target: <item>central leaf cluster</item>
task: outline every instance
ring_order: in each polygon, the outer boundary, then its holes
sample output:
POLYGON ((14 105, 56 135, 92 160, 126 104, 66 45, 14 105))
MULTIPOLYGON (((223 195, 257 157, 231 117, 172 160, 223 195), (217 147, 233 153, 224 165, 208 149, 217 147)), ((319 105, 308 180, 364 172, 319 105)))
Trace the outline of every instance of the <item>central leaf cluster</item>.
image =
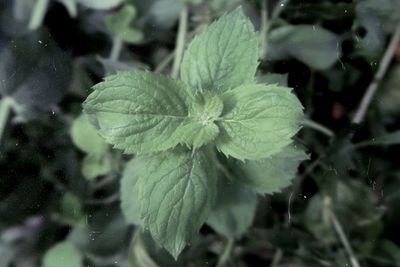
MULTIPOLYGON (((192 41, 184 55, 181 68, 181 80, 175 80, 163 75, 145 71, 123 72, 106 77, 104 81, 96 85, 84 104, 84 110, 103 138, 114 147, 136 155, 124 177, 122 185, 122 208, 131 222, 142 225, 149 230, 154 239, 176 257, 208 218, 215 203, 218 189, 217 184, 218 179, 216 151, 240 160, 258 160, 265 159, 282 152, 292 142, 292 138, 300 128, 300 123, 303 113, 301 104, 289 88, 255 83, 255 74, 258 63, 258 38, 250 21, 243 13, 240 8, 212 24, 192 41), (215 88, 207 91, 203 88, 215 88)), ((277 188, 272 185, 269 189, 259 191, 272 192, 277 188)), ((234 188, 229 192, 241 192, 234 188)), ((271 161, 271 166, 279 166, 271 161)))

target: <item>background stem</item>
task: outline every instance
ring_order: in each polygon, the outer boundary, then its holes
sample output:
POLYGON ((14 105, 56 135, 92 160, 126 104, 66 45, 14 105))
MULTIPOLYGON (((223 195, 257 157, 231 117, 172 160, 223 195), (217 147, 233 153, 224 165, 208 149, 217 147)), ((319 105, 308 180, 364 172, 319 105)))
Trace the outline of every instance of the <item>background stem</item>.
POLYGON ((118 61, 122 48, 123 43, 122 39, 116 36, 113 38, 113 42, 110 54, 109 59, 113 61, 118 61))
POLYGON ((11 109, 12 103, 11 99, 10 99, 7 97, 3 97, 0 101, 0 142, 1 142, 8 119, 11 109))
POLYGON ((176 39, 176 43, 175 56, 174 60, 171 74, 172 78, 177 78, 178 76, 183 55, 185 43, 187 29, 188 15, 188 7, 185 5, 181 11, 180 15, 178 31, 176 39))
POLYGON ((233 250, 235 241, 234 238, 229 238, 226 245, 224 250, 220 256, 217 264, 216 267, 224 267, 228 263, 231 258, 232 250, 233 250))
POLYGON ((384 76, 388 68, 392 58, 395 52, 400 40, 400 24, 397 26, 386 51, 381 61, 380 60, 379 68, 375 75, 373 80, 367 89, 363 97, 354 117, 353 118, 352 123, 358 124, 362 122, 364 118, 368 108, 378 88, 379 83, 384 76))
POLYGON ((28 27, 29 30, 35 30, 39 28, 42 25, 46 12, 49 2, 49 0, 37 0, 32 11, 28 27))

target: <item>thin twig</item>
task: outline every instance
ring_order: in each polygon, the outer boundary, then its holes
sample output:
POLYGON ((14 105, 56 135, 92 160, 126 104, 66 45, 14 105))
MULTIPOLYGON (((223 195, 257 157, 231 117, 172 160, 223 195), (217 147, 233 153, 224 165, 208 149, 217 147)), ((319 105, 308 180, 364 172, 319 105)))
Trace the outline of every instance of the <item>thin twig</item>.
POLYGON ((123 43, 122 39, 116 36, 113 39, 111 51, 109 57, 110 60, 114 61, 118 61, 119 56, 120 56, 123 45, 123 43))
POLYGON ((358 124, 362 122, 366 114, 368 108, 378 88, 379 83, 384 76, 388 68, 400 40, 400 23, 396 28, 396 29, 393 35, 385 53, 380 62, 378 71, 376 73, 371 83, 368 87, 355 114, 351 123, 358 124))
POLYGON ((157 66, 154 71, 156 73, 161 73, 169 64, 174 58, 175 54, 175 51, 173 51, 164 58, 157 66))
POLYGON ((12 100, 8 97, 3 97, 0 101, 0 142, 1 140, 9 117, 10 111, 11 113, 12 100))
POLYGON ((259 54, 260 59, 263 59, 265 57, 267 49, 268 42, 267 41, 267 35, 269 27, 268 22, 268 0, 261 0, 261 20, 260 39, 260 56, 259 54))
POLYGON ((309 127, 307 128, 313 129, 322 133, 331 138, 335 136, 334 132, 328 128, 316 122, 309 119, 305 119, 302 123, 305 127, 309 127))
POLYGON ((226 245, 224 250, 220 256, 217 264, 216 267, 222 267, 226 266, 226 265, 229 261, 231 257, 232 251, 234 247, 235 240, 233 238, 229 238, 226 245))
POLYGON ((340 222, 331 208, 330 203, 331 202, 329 197, 325 197, 326 201, 326 210, 334 229, 338 235, 340 240, 342 243, 349 257, 352 267, 361 267, 361 266, 351 246, 340 222))
POLYGON ((281 14, 285 7, 286 6, 287 6, 290 0, 283 0, 279 1, 274 10, 272 14, 271 18, 274 19, 278 18, 281 14))
POLYGON ((49 2, 49 0, 37 0, 33 8, 28 27, 29 30, 35 30, 41 26, 42 25, 49 2))
POLYGON ((172 78, 177 78, 178 76, 183 55, 184 49, 187 30, 188 18, 188 8, 186 4, 182 9, 180 15, 178 30, 178 31, 176 39, 176 44, 175 55, 171 74, 172 78))
POLYGON ((273 257, 272 261, 270 265, 270 267, 275 267, 279 266, 280 261, 281 262, 283 255, 283 250, 278 248, 275 253, 273 257))

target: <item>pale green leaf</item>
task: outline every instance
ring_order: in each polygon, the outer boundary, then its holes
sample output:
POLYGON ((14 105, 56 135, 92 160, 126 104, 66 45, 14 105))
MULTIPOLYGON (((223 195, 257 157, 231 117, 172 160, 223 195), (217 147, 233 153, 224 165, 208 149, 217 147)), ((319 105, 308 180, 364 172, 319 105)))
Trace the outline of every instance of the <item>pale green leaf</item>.
POLYGON ((113 144, 115 148, 123 149, 127 153, 148 153, 166 150, 175 146, 182 140, 180 129, 188 115, 188 109, 187 88, 184 84, 161 75, 138 71, 136 72, 123 72, 107 77, 104 82, 98 84, 94 87, 95 91, 89 95, 84 104, 84 110, 91 116, 98 127, 101 135, 105 138, 107 142, 113 144))
POLYGON ((216 141, 217 148, 226 155, 241 159, 253 159, 255 160, 265 158, 280 151, 286 146, 292 142, 292 138, 300 128, 303 113, 301 104, 295 95, 291 93, 288 88, 275 85, 244 85, 227 92, 221 96, 224 103, 224 109, 221 120, 218 123, 221 132, 216 141))
POLYGON ((257 161, 247 161, 244 163, 238 163, 240 168, 243 172, 241 176, 239 176, 241 181, 252 188, 256 191, 263 194, 269 194, 280 191, 291 184, 292 180, 295 176, 300 162, 309 158, 307 155, 302 149, 298 148, 294 145, 290 145, 282 150, 282 151, 265 159, 257 161))
POLYGON ((117 36, 122 40, 129 43, 137 43, 143 39, 143 34, 138 30, 132 27, 131 23, 132 23, 136 16, 136 8, 132 5, 126 5, 116 12, 107 16, 105 22, 107 29, 113 34, 117 36))
POLYGON ((268 36, 268 46, 267 57, 272 60, 281 60, 293 57, 303 62, 313 68, 318 70, 330 68, 339 58, 341 52, 340 47, 340 40, 337 35, 325 29, 315 25, 288 25, 277 28, 271 31, 268 36))
POLYGON ((103 154, 107 151, 107 147, 108 147, 103 138, 99 135, 97 131, 89 121, 86 115, 82 114, 74 120, 71 127, 70 134, 72 138, 73 143, 80 149, 86 153, 90 154, 99 155, 103 154))
POLYGON ((94 9, 105 10, 110 9, 116 7, 126 0, 77 0, 78 2, 79 3, 89 8, 94 9))
POLYGON ((139 190, 138 183, 139 175, 144 169, 144 157, 139 157, 133 159, 127 163, 121 179, 120 191, 121 193, 121 209, 127 222, 131 224, 142 225, 142 221, 140 217, 140 209, 139 190))
POLYGON ((256 210, 257 202, 257 196, 255 192, 250 190, 245 184, 229 181, 226 179, 220 179, 217 196, 216 203, 212 210, 208 219, 207 220, 207 224, 220 234, 228 238, 240 238, 252 224, 256 210))
POLYGON ((43 267, 83 267, 83 257, 80 251, 71 243, 67 241, 59 243, 51 248, 47 251, 44 257, 43 263, 43 267))
POLYGON ((214 95, 210 92, 204 92, 204 94, 199 94, 191 105, 190 107, 189 114, 190 119, 184 129, 185 133, 185 143, 192 144, 194 148, 199 147, 215 139, 215 137, 219 134, 219 130, 218 126, 214 123, 218 118, 221 114, 223 109, 223 104, 221 99, 216 95, 214 95))
POLYGON ((202 150, 195 152, 192 156, 192 152, 187 150, 177 150, 161 153, 145 160, 144 171, 140 173, 139 184, 141 209, 141 216, 143 220, 145 229, 148 229, 155 240, 176 258, 191 239, 198 231, 207 218, 215 199, 216 191, 216 177, 212 162, 210 162, 210 156, 202 150))
POLYGON ((89 180, 93 180, 95 178, 99 176, 104 175, 112 171, 113 169, 113 163, 109 155, 87 154, 89 155, 86 155, 82 162, 82 173, 85 178, 89 180))
POLYGON ((141 154, 167 150, 174 147, 180 143, 197 147, 213 139, 219 131, 213 121, 219 114, 221 110, 204 110, 210 105, 214 105, 217 100, 217 108, 221 108, 221 103, 217 96, 207 98, 205 108, 191 107, 197 103, 186 85, 179 81, 168 78, 166 76, 137 71, 132 73, 124 72, 107 77, 104 82, 98 84, 94 87, 95 91, 89 95, 84 104, 84 111, 91 116, 93 122, 99 129, 100 134, 105 138, 107 142, 113 144, 115 148, 123 149, 127 153, 136 153, 141 154), (193 112, 200 112, 198 115, 193 112))
POLYGON ((202 89, 209 90, 225 91, 229 89, 234 88, 244 83, 249 83, 253 82, 258 62, 258 38, 253 26, 249 19, 244 15, 242 9, 238 8, 233 12, 222 17, 211 25, 202 33, 197 36, 190 44, 184 55, 181 68, 181 79, 190 85, 196 90, 202 89))

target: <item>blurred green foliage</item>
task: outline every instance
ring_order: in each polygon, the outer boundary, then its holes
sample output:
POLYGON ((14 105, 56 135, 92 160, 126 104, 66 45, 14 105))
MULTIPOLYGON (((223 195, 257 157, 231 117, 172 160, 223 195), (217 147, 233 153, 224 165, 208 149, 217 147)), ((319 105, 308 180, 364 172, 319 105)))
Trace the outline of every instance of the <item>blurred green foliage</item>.
MULTIPOLYGON (((44 1, 6 0, 0 2, 0 142, 0 267, 43 266, 48 267, 73 266, 141 266, 215 266, 219 260, 222 266, 271 266, 275 267, 326 266, 355 266, 351 256, 363 267, 385 267, 400 266, 400 193, 399 131, 400 127, 399 49, 395 54, 361 125, 351 125, 351 120, 366 89, 372 81, 390 39, 399 23, 400 0, 320 0, 265 1, 265 5, 257 0, 214 0, 192 1, 170 0, 95 0, 54 0, 44 1), (307 149, 310 159, 303 162, 291 186, 282 192, 261 197, 250 230, 242 233, 240 224, 232 226, 240 237, 231 247, 222 235, 225 229, 215 232, 206 225, 176 262, 163 250, 156 246, 144 230, 130 226, 120 209, 119 182, 129 158, 103 144, 88 130, 84 130, 84 136, 75 136, 76 118, 81 118, 81 103, 91 91, 90 87, 107 74, 123 69, 149 69, 169 74, 174 53, 179 15, 185 4, 189 6, 189 23, 187 41, 218 17, 241 4, 260 33, 260 41, 265 47, 265 57, 260 59, 258 80, 291 86, 304 105, 307 118, 324 126, 324 131, 317 127, 304 127, 295 140, 307 149), (113 46, 118 56, 110 58, 113 46), (118 47, 115 42, 116 36, 122 40, 118 47), (85 140, 82 148, 79 137, 85 140)), ((244 210, 243 220, 248 220, 247 207, 236 207, 244 210)), ((219 223, 217 216, 208 223, 219 223)), ((227 187, 227 200, 232 192, 227 187)))

